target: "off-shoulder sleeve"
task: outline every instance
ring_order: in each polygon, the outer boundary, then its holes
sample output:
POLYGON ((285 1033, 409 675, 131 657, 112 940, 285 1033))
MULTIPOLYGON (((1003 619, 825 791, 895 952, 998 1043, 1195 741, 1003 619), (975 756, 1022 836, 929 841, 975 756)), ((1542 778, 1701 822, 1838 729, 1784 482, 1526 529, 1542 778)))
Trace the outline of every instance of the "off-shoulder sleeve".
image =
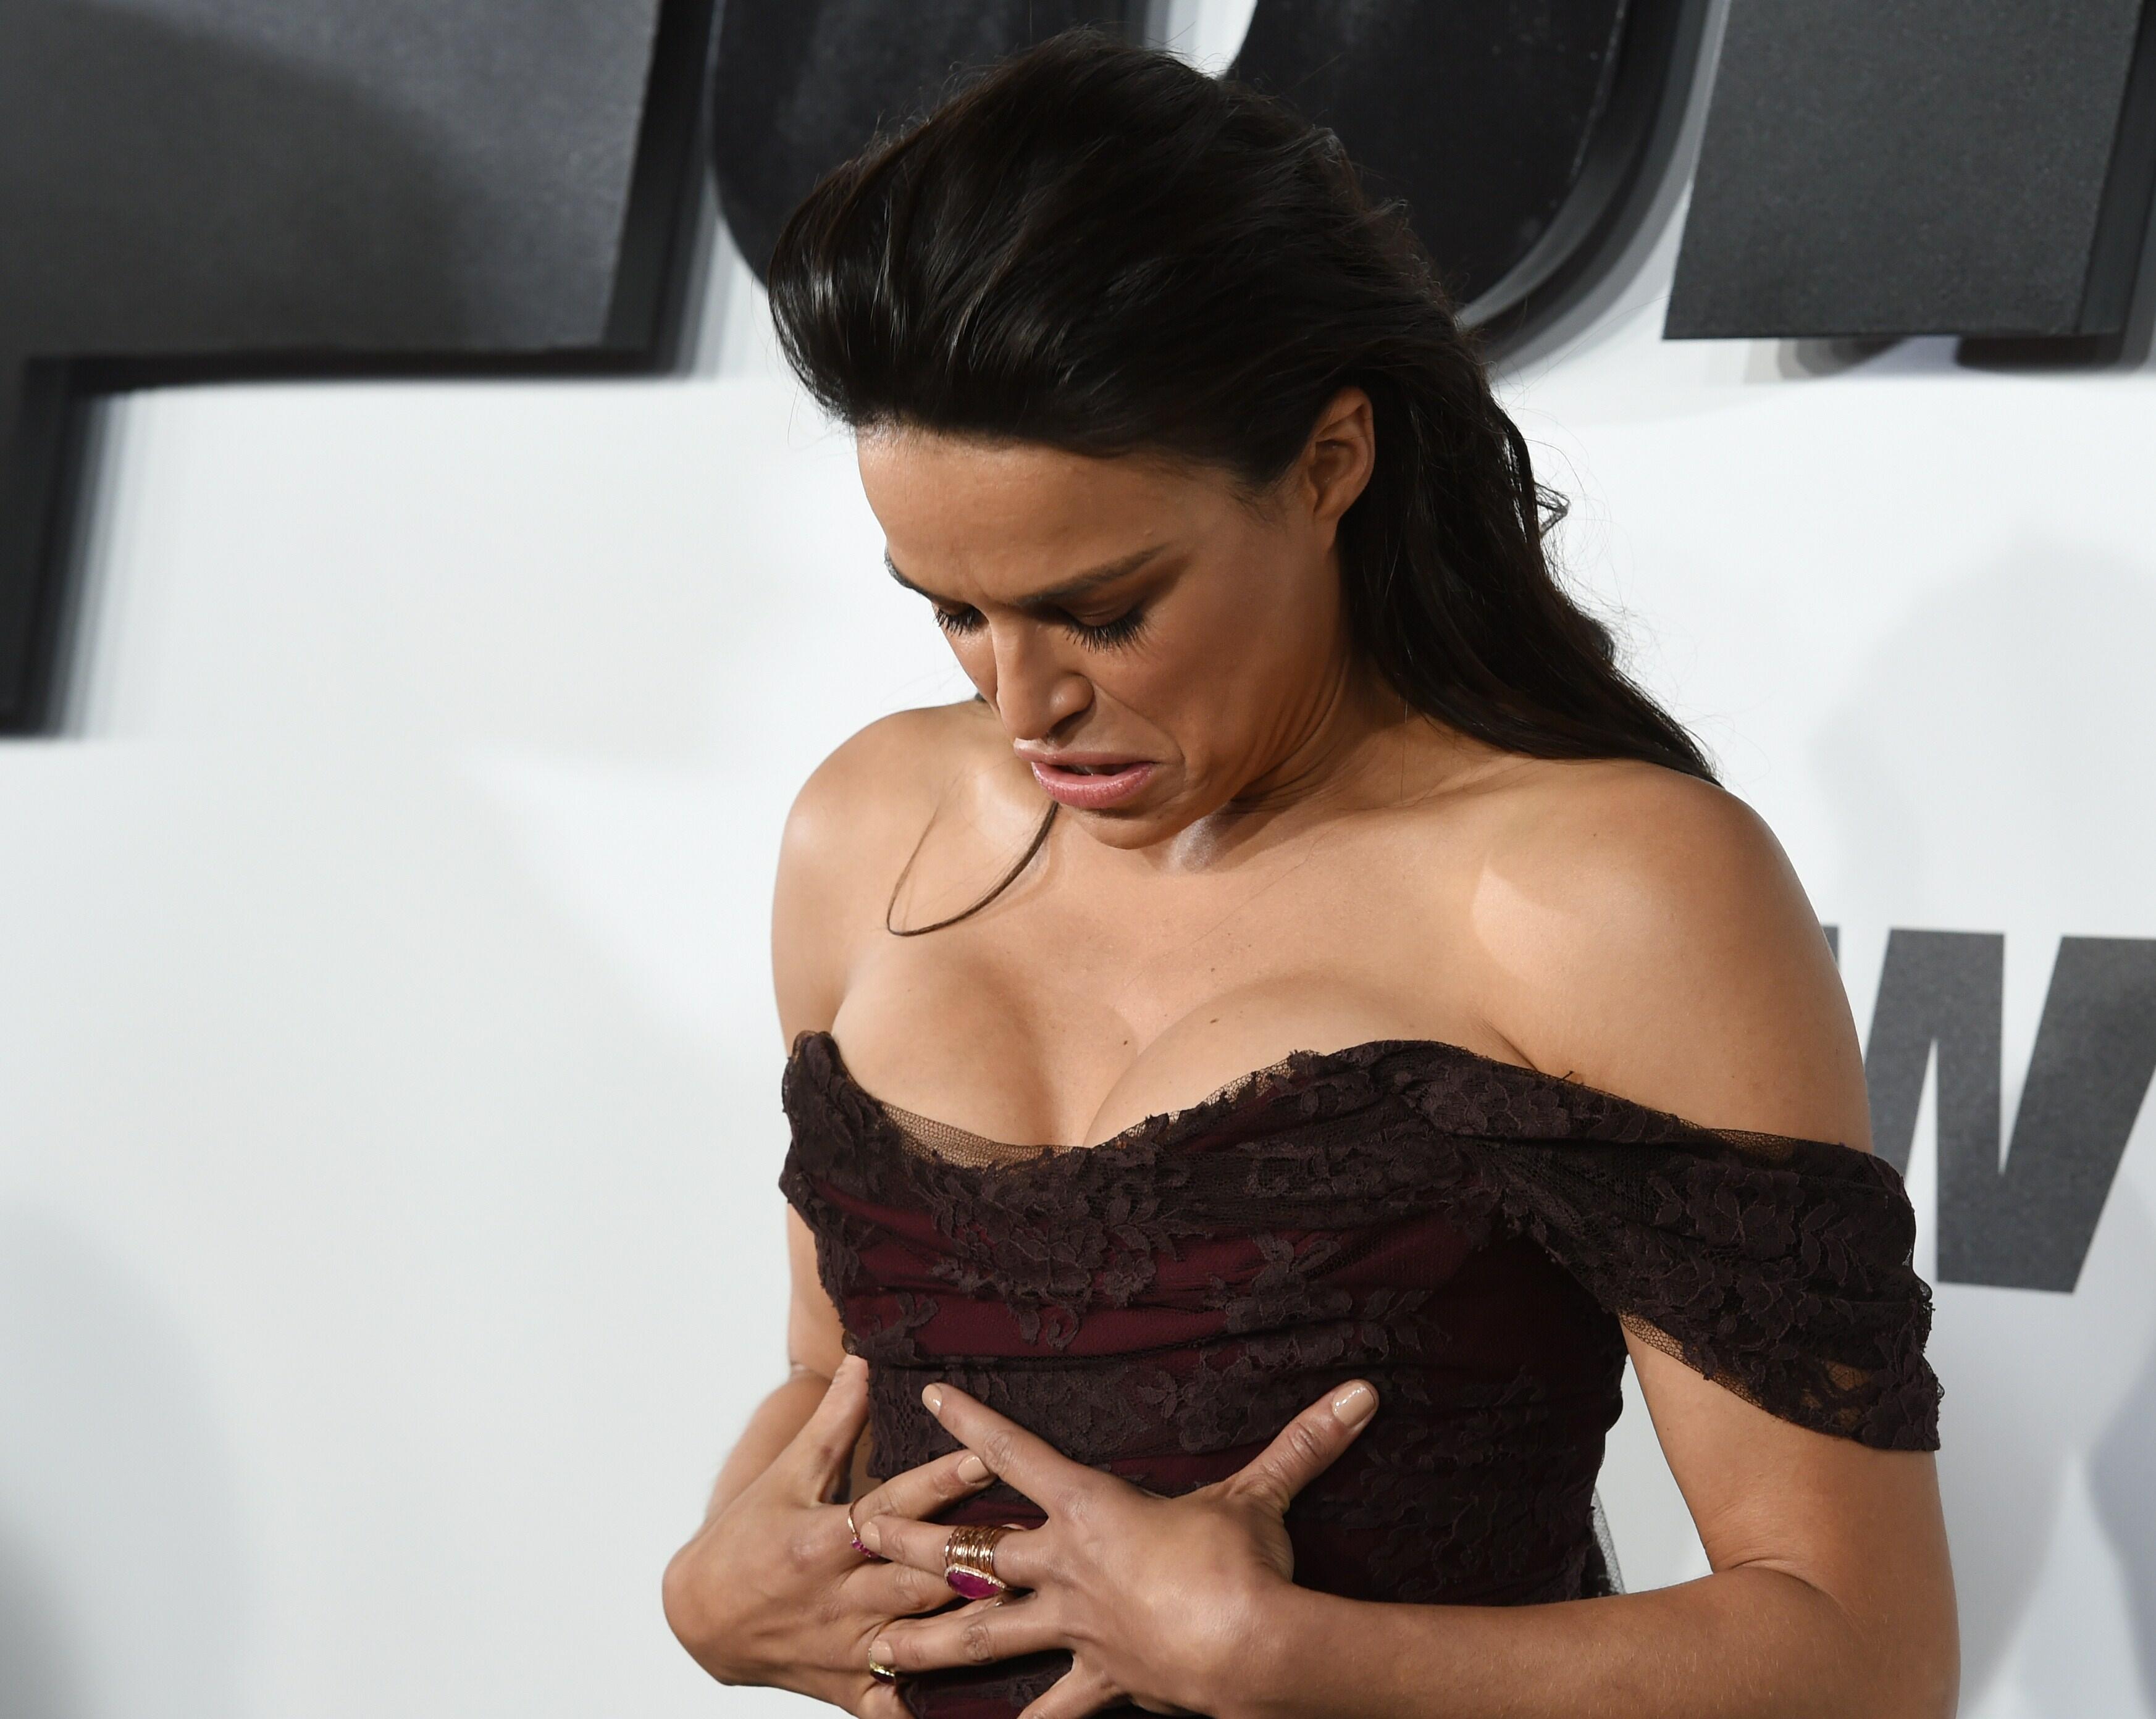
POLYGON ((1677 1125, 1655 1141, 1514 1142, 1507 1147, 1505 1203, 1524 1228, 1631 1332, 1779 1418, 1879 1448, 1936 1450, 1941 1387, 1924 1354, 1932 1321, 1932 1290, 1912 1266, 1915 1216, 1900 1173, 1877 1157, 1840 1144, 1677 1125))

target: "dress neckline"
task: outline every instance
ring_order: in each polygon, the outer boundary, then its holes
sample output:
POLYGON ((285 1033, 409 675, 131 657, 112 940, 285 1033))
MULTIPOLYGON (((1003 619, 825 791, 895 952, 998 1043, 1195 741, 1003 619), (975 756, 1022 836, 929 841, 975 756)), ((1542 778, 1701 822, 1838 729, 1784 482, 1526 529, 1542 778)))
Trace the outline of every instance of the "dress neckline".
MULTIPOLYGON (((906 1121, 1009 1152, 1075 1157, 1117 1150, 1158 1130, 1162 1137, 1173 1137, 1245 1101, 1254 1085, 1332 1065, 1374 1060, 1389 1053, 1414 1051, 1560 1091, 1662 1124, 1699 1134, 1744 1139, 1771 1139, 1871 1157, 1843 1143, 1757 1131, 1712 1127, 1589 1084, 1573 1075, 1561 1075, 1488 1055, 1453 1041, 1414 1037, 1378 1037, 1328 1051, 1295 1049, 1277 1061, 1241 1073, 1188 1106, 1145 1116, 1091 1147, 1004 1142, 891 1103, 868 1089, 855 1076, 834 1036, 829 1029, 804 1029, 796 1036, 787 1061, 789 1070, 800 1060, 804 1045, 813 1040, 823 1045, 836 1075, 853 1093, 902 1131, 906 1121)), ((1292 1090, 1276 1084, 1276 1093, 1292 1090)))

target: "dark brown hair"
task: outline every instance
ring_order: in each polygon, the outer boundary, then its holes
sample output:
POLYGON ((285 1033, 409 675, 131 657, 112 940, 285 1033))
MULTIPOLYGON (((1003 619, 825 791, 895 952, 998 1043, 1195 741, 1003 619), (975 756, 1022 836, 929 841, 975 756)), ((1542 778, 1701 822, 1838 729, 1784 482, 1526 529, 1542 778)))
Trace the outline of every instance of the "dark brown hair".
MULTIPOLYGON (((1715 780, 1697 742, 1617 665, 1611 634, 1557 582, 1543 542, 1563 504, 1536 481, 1526 440, 1492 395, 1485 367, 1399 205, 1373 203, 1335 136, 1260 92, 1091 29, 1062 33, 993 68, 920 121, 828 175, 784 225, 768 273, 773 314, 788 362, 824 408, 852 426, 897 425, 1043 444, 1091 456, 1154 452, 1224 469, 1252 493, 1274 486, 1302 451, 1323 406, 1344 386, 1365 389, 1375 409, 1376 469, 1339 526, 1343 593, 1354 646, 1412 708, 1502 749, 1548 757, 1634 757, 1715 780)), ((1016 876, 1046 836, 1045 820, 1025 855, 978 909, 1016 876)))

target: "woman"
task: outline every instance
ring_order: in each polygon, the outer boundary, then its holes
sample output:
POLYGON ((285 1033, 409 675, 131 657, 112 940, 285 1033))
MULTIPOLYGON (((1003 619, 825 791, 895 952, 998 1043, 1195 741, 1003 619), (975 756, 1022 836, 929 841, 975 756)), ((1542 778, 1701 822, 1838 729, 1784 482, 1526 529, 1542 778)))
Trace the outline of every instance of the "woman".
POLYGON ((757 1410, 665 1583, 669 1620, 715 1677, 803 1691, 855 1713, 1074 1717, 1106 1709, 1239 1715, 1940 1716, 1953 1709, 1958 1640, 1933 1460, 1939 1388, 1922 1356, 1930 1311, 1901 1178, 1870 1153, 1860 1049, 1829 947, 1781 850, 1551 577, 1530 459, 1396 211, 1371 207, 1331 135, 1168 57, 1075 34, 1022 55, 818 187, 785 229, 771 272, 773 313, 793 366, 856 436, 892 576, 924 597, 979 697, 884 719, 841 746, 803 788, 785 832, 773 937, 790 1121, 791 1376, 757 1410), (1628 1351, 1714 1573, 1669 1590, 1620 1593, 1595 1536, 1593 1487, 1628 1351))

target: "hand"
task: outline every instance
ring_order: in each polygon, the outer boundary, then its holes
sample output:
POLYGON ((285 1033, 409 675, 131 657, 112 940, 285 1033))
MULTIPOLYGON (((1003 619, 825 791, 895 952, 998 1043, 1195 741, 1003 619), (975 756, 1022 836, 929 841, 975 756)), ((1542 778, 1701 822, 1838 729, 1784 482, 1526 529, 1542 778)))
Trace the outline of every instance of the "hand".
MULTIPOLYGON (((818 1407, 778 1456, 676 1553, 665 1576, 666 1614, 677 1635, 700 1664, 720 1682, 778 1686, 810 1696, 867 1719, 904 1719, 907 1711, 891 1685, 870 1675, 870 1640, 893 1619, 935 1609, 954 1598, 940 1576, 880 1559, 853 1545, 844 1505, 828 1502, 845 1475, 868 1412, 867 1363, 850 1355, 839 1367, 818 1407)), ((925 1516, 978 1491, 993 1476, 976 1455, 960 1450, 891 1477, 854 1503, 854 1524, 925 1516)))
MULTIPOLYGON (((933 1618, 892 1623, 872 1645, 878 1658, 904 1674, 1063 1648, 1074 1654, 1072 1669, 1024 1710, 1019 1719, 1076 1719, 1119 1700, 1167 1715, 1211 1711, 1262 1629, 1268 1601, 1293 1577, 1293 1553, 1283 1517, 1292 1498, 1347 1449, 1376 1409, 1375 1388, 1359 1379, 1337 1389, 1296 1416, 1264 1450, 1236 1474, 1179 1497, 1166 1498, 1081 1464, 952 1385, 931 1384, 922 1398, 946 1429, 1047 1513, 1042 1527, 1007 1532, 995 1545, 995 1573, 1014 1590, 933 1618)), ((947 1527, 891 1512, 862 1527, 865 1544, 922 1574, 942 1575, 947 1527)))

